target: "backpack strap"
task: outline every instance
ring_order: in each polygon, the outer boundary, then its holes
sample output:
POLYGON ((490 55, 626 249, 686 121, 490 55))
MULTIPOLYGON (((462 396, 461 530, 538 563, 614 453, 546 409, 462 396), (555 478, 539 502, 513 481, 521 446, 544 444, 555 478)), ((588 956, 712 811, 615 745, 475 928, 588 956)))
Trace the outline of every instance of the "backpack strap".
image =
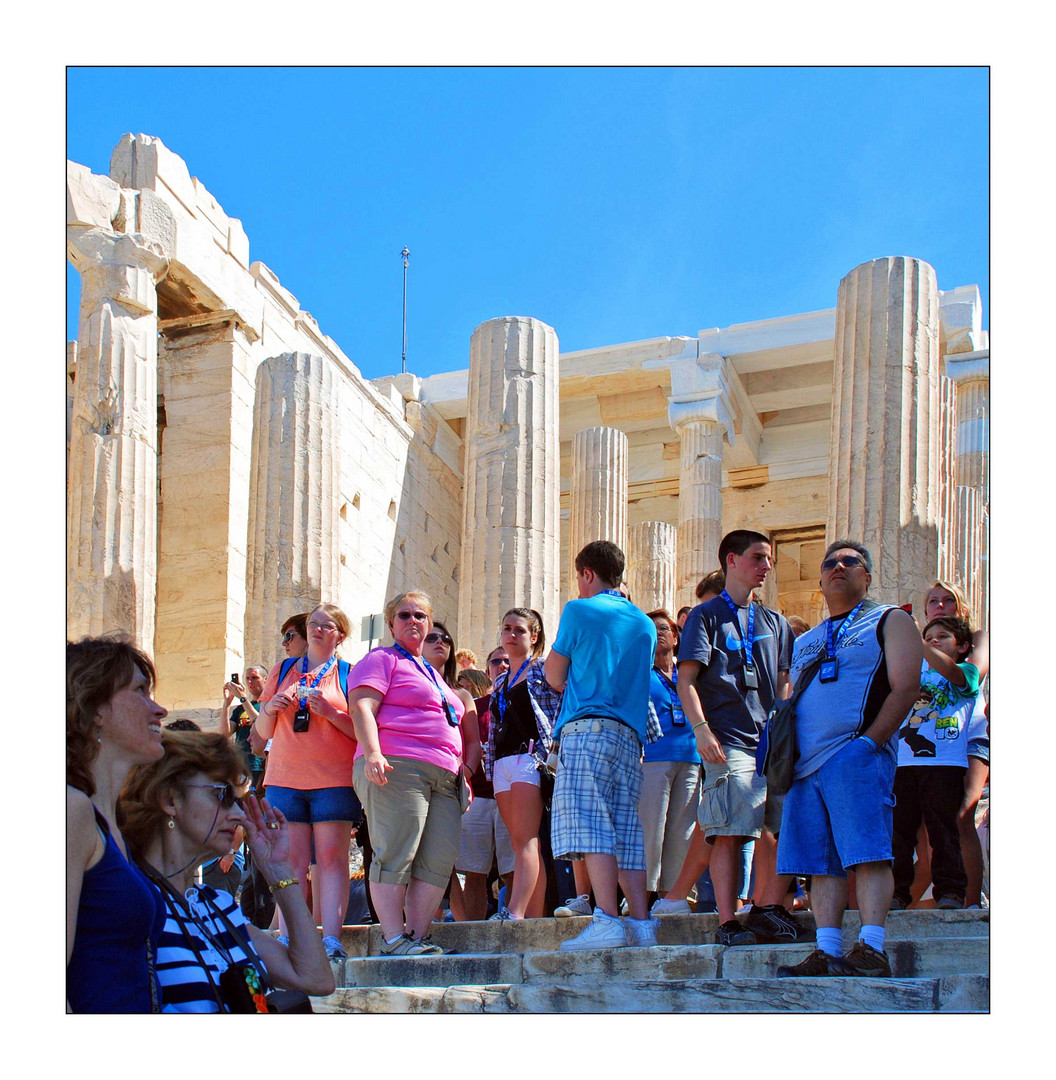
POLYGON ((293 666, 297 661, 298 657, 287 657, 282 663, 277 683, 277 688, 281 685, 282 681, 293 666))
POLYGON ((351 670, 351 664, 347 661, 338 658, 337 662, 338 668, 338 678, 339 684, 343 689, 346 700, 346 706, 348 705, 349 697, 349 687, 348 683, 351 670))

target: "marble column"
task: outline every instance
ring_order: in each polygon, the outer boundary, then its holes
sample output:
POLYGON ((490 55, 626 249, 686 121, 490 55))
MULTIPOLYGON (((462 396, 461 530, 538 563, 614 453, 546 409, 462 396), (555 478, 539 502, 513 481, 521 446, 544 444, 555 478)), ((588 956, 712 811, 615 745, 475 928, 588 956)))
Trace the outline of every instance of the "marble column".
POLYGON ((257 335, 231 309, 162 321, 159 351, 159 375, 166 422, 162 438, 158 548, 157 628, 154 659, 169 706, 180 709, 216 708, 220 688, 234 670, 243 671, 248 662, 262 663, 274 657, 274 638, 263 656, 246 657, 243 644, 255 367, 251 346, 257 335))
POLYGON ((162 247, 136 234, 113 234, 93 227, 68 238, 68 251, 81 276, 81 300, 73 407, 70 428, 67 518, 67 635, 70 639, 116 631, 130 633, 145 651, 153 653, 155 624, 158 420, 157 409, 157 280, 168 265, 162 247))
POLYGON ((340 373, 330 359, 306 353, 287 353, 264 361, 257 370, 249 496, 249 520, 245 644, 247 657, 275 656, 278 630, 285 618, 324 602, 339 603, 339 551, 340 373))
MULTIPOLYGON (((944 374, 939 375, 939 470, 937 525, 937 551, 938 577, 948 581, 956 576, 955 527, 956 515, 955 448, 954 450, 956 419, 954 382, 944 374)), ((915 600, 915 610, 921 601, 915 600)))
POLYGON ((971 353, 946 356, 946 371, 956 387, 956 424, 954 469, 956 500, 954 511, 954 578, 963 584, 979 626, 987 628, 989 619, 988 571, 989 537, 989 349, 971 353))
POLYGON ((937 571, 937 525, 939 477, 940 394, 939 382, 939 298, 934 269, 917 258, 889 257, 862 263, 840 281, 835 335, 827 539, 846 538, 861 540, 873 554, 872 598, 889 603, 918 602, 937 571))
POLYGON ((559 348, 555 329, 534 318, 502 317, 480 324, 471 335, 468 406, 463 438, 465 447, 462 564, 459 586, 458 644, 473 649, 480 659, 497 644, 502 615, 513 605, 533 608, 541 613, 548 640, 556 633, 559 614, 560 483, 559 348))
POLYGON ((677 527, 661 521, 647 521, 631 526, 628 532, 628 565, 627 580, 633 602, 644 611, 662 608, 675 615, 677 527))
POLYGON ((567 594, 571 600, 579 596, 574 557, 587 544, 596 540, 610 540, 627 556, 628 437, 617 429, 606 427, 593 427, 577 431, 572 439, 567 594))

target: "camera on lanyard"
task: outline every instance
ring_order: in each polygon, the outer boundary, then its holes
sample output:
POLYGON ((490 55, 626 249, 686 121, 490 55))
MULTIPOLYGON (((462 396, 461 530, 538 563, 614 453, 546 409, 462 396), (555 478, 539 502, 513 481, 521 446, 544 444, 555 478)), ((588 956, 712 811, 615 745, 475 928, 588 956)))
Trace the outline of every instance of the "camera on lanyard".
POLYGON ((307 733, 309 729, 309 723, 310 713, 307 704, 296 711, 292 729, 294 733, 307 733))

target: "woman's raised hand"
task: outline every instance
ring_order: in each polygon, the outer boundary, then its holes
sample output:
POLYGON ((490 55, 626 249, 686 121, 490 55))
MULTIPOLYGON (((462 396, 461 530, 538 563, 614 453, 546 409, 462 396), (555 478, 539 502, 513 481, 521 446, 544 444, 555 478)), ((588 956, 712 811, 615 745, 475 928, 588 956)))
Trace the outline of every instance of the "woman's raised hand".
POLYGON ((246 831, 249 846, 255 860, 262 870, 269 867, 287 867, 289 858, 289 836, 286 818, 279 809, 271 806, 267 799, 258 800, 255 795, 248 795, 242 802, 245 818, 243 825, 246 831))

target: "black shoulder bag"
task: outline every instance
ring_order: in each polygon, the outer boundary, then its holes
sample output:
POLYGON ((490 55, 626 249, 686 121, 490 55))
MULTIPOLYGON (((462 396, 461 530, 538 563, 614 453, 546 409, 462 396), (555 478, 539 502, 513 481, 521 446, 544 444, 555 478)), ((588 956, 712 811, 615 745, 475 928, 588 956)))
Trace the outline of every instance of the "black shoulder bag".
POLYGON ((823 649, 817 658, 803 670, 790 697, 775 704, 770 712, 756 752, 756 773, 766 777, 768 789, 776 795, 784 795, 792 786, 795 766, 798 756, 796 737, 796 707, 799 697, 813 679, 827 655, 823 649))

